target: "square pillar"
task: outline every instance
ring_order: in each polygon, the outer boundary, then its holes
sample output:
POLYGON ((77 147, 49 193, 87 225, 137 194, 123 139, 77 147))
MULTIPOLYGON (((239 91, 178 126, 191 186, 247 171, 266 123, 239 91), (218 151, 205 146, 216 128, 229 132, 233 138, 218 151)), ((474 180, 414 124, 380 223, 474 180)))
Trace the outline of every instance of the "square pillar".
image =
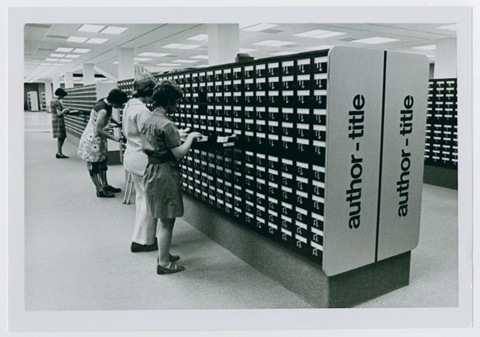
POLYGON ((457 51, 456 38, 448 38, 444 39, 437 40, 436 50, 435 55, 435 60, 434 79, 457 78, 457 56, 456 58, 457 51))
POLYGON ((208 24, 208 46, 209 66, 213 66, 221 64, 232 63, 234 62, 239 50, 239 24, 208 24))
POLYGON ((135 77, 134 60, 134 48, 118 48, 118 80, 132 79, 135 77))
POLYGON ((45 81, 45 102, 47 111, 50 111, 50 103, 53 97, 52 85, 52 81, 47 81, 49 80, 45 81))
POLYGON ((95 82, 95 74, 94 65, 92 64, 83 64, 83 79, 84 85, 88 85, 96 83, 95 82))
POLYGON ((66 72, 65 75, 65 88, 73 88, 74 86, 73 77, 73 73, 71 72, 66 72))

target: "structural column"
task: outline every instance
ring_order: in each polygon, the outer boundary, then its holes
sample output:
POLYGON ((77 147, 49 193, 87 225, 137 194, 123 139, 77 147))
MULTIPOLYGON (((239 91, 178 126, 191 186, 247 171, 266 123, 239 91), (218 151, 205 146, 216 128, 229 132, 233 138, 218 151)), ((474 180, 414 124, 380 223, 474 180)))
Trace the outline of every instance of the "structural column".
POLYGON ((118 80, 131 79, 135 77, 134 60, 134 48, 118 48, 118 80))
POLYGON ((73 88, 74 86, 73 77, 73 73, 71 72, 66 72, 65 75, 65 88, 73 88))
POLYGON ((46 81, 45 82, 45 102, 47 111, 49 111, 50 103, 53 97, 52 84, 52 82, 48 80, 46 81))
POLYGON ((435 62, 434 77, 435 79, 456 78, 457 76, 457 49, 456 45, 457 41, 455 38, 449 38, 437 40, 436 50, 435 57, 435 62))
POLYGON ((88 85, 96 83, 95 82, 95 75, 94 64, 83 64, 83 79, 84 85, 88 85))
POLYGON ((213 66, 221 64, 232 63, 234 62, 239 50, 239 24, 208 24, 208 39, 209 43, 208 46, 209 66, 213 66))
POLYGON ((54 93, 56 89, 60 88, 60 79, 59 77, 55 77, 52 79, 53 87, 53 93, 54 93))

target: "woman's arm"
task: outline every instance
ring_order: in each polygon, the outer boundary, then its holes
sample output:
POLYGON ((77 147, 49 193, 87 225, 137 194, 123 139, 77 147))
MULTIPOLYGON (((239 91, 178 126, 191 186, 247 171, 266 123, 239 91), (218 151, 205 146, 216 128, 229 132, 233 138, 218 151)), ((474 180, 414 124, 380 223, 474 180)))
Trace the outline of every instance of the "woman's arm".
POLYGON ((193 132, 189 134, 184 143, 176 147, 172 148, 171 147, 171 151, 177 160, 178 160, 184 157, 188 152, 192 144, 193 140, 202 136, 199 132, 193 132))
POLYGON ((108 131, 104 130, 105 125, 106 127, 107 117, 107 111, 103 109, 99 111, 98 112, 96 127, 96 132, 99 136, 110 139, 114 141, 119 142, 121 138, 120 136, 112 136, 108 131))

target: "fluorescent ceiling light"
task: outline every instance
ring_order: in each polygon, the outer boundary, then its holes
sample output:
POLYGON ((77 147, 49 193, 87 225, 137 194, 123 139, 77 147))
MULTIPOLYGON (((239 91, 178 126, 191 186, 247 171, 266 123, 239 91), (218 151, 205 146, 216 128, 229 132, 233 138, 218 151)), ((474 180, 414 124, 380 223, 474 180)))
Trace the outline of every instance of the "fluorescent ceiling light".
POLYGON ((91 49, 76 48, 73 52, 76 53, 88 53, 91 49))
POLYGON ((324 38, 328 38, 343 35, 347 34, 346 33, 338 32, 327 32, 327 33, 311 36, 309 37, 311 38, 320 39, 324 38))
POLYGON ((111 64, 118 64, 118 61, 115 61, 111 64))
POLYGON ((197 56, 193 56, 189 58, 198 59, 205 59, 205 60, 209 58, 208 55, 195 55, 197 56))
POLYGON ((240 49, 239 47, 239 52, 242 53, 246 53, 255 51, 259 50, 257 49, 241 48, 240 49))
POLYGON ((172 43, 173 44, 169 44, 162 47, 162 48, 175 49, 180 48, 178 47, 184 46, 184 44, 180 44, 172 43))
POLYGON ((78 30, 78 31, 87 32, 91 32, 96 33, 106 27, 101 25, 97 25, 83 24, 78 30))
POLYGON ((427 46, 412 47, 412 49, 422 50, 426 50, 431 51, 436 50, 436 45, 425 45, 427 46))
POLYGON ((143 56, 150 57, 155 55, 157 53, 151 52, 143 52, 137 55, 139 56, 143 56))
POLYGON ((307 50, 321 50, 330 49, 334 46, 330 45, 324 45, 320 46, 312 47, 304 48, 307 50))
POLYGON ((175 66, 179 66, 178 64, 166 63, 161 63, 156 65, 161 66, 169 66, 167 67, 175 66))
POLYGON ((108 27, 102 31, 101 30, 102 35, 103 33, 108 34, 115 34, 117 35, 122 33, 127 30, 129 29, 125 27, 115 27, 111 26, 109 27, 108 27))
POLYGON ((450 24, 452 25, 440 26, 442 27, 437 27, 438 29, 442 29, 454 31, 457 31, 457 24, 450 24))
POLYGON ((397 39, 386 38, 380 37, 371 37, 373 38, 368 38, 351 41, 353 43, 375 44, 390 43, 388 42, 400 41, 397 39))
POLYGON ((181 59, 179 60, 175 60, 171 62, 184 63, 196 63, 200 61, 198 60, 185 60, 181 59))
POLYGON ((51 65, 54 66, 61 67, 65 65, 60 63, 59 63, 55 63, 51 65))
POLYGON ((329 33, 329 31, 321 30, 312 30, 314 31, 303 32, 305 33, 296 34, 293 36, 305 37, 309 37, 317 35, 326 34, 324 33, 329 33))
POLYGON ((295 44, 295 42, 282 41, 274 40, 265 40, 267 41, 256 42, 258 43, 253 43, 253 45, 259 45, 266 46, 279 47, 288 45, 295 44))
POLYGON ((82 43, 88 40, 88 38, 86 37, 82 37, 72 36, 67 39, 67 42, 77 42, 82 43))
POLYGON ((74 60, 70 59, 60 59, 59 62, 68 63, 68 62, 72 62, 74 60))
POLYGON ((278 56, 287 55, 296 54, 296 52, 292 52, 284 51, 283 52, 279 52, 271 53, 271 55, 278 56))
POLYGON ((73 48, 70 48, 60 47, 55 50, 58 52, 72 52, 73 50, 73 48))
POLYGON ((188 38, 188 40, 203 41, 207 41, 208 39, 208 35, 206 34, 201 34, 188 38))
POLYGON ((109 40, 110 39, 100 38, 91 38, 85 43, 94 44, 102 44, 109 40))
POLYGON ((265 24, 261 23, 263 24, 259 24, 242 29, 243 31, 247 31, 256 32, 272 28, 277 26, 279 25, 271 24, 265 24))
POLYGON ((42 63, 39 65, 46 66, 50 66, 53 64, 49 63, 42 63))
POLYGON ((194 49, 202 46, 199 45, 184 45, 180 47, 177 48, 180 49, 194 49))
POLYGON ((65 54, 58 54, 54 53, 49 56, 51 57, 55 57, 59 58, 60 57, 65 57, 65 54))
POLYGON ((73 54, 69 54, 64 57, 74 59, 79 57, 82 55, 73 54))
POLYGON ((60 59, 54 58, 46 58, 45 60, 49 62, 56 62, 60 59))
POLYGON ((164 57, 170 55, 169 53, 154 53, 156 54, 152 56, 156 57, 164 57))
POLYGON ((150 61, 153 59, 151 58, 141 58, 135 57, 134 60, 136 61, 145 62, 150 61))

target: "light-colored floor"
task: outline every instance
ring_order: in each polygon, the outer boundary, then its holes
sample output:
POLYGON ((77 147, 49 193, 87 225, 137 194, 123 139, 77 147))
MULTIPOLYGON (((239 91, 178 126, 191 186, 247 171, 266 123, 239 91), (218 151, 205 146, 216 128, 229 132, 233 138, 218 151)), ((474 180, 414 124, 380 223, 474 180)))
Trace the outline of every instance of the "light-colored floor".
MULTIPOLYGON (((75 146, 67 140, 63 152, 71 158, 64 160, 55 159, 56 142, 49 131, 49 114, 25 112, 25 299, 26 310, 94 310, 194 309, 311 308, 309 304, 257 271, 180 219, 175 226, 173 252, 182 256, 182 263, 188 270, 174 275, 158 276, 155 270, 156 252, 131 254, 129 249, 134 217, 134 205, 122 205, 123 192, 112 199, 97 198, 84 163, 77 155, 75 146)), ((358 306, 362 308, 373 307, 446 307, 457 306, 457 191, 424 184, 420 244, 412 253, 410 285, 358 306)), ((124 172, 121 165, 109 166, 108 176, 111 184, 124 189, 124 172)))

